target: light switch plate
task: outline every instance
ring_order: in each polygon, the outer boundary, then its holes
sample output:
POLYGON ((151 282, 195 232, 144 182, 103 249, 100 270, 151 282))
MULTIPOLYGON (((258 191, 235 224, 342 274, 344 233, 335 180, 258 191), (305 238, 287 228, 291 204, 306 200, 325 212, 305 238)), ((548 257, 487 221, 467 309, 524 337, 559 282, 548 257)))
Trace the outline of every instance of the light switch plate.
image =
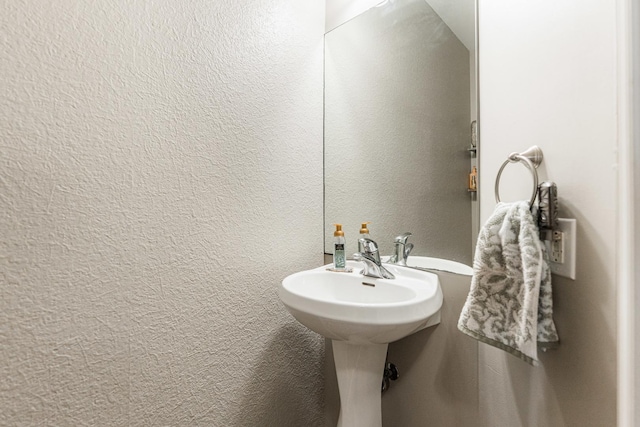
POLYGON ((548 252, 551 262, 550 261, 551 273, 575 280, 576 276, 576 246, 577 224, 576 219, 570 219, 558 218, 558 226, 553 233, 563 233, 560 235, 555 235, 556 239, 560 238, 562 241, 555 240, 557 242, 550 241, 546 242, 548 252))

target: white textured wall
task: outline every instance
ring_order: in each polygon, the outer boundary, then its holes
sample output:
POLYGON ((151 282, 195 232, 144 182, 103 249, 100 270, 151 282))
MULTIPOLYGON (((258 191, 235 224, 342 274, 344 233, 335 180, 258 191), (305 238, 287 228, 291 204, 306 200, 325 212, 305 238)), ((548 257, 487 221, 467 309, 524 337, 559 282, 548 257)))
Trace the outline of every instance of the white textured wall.
POLYGON ((296 323, 281 306, 275 292, 284 275, 322 262, 322 55, 324 3, 277 0, 155 1, 1 1, 0 28, 0 231, 0 425, 101 425, 316 426, 322 424, 322 339, 296 323))
MULTIPOLYGON (((605 0, 552 2, 480 1, 480 106, 482 133, 481 150, 481 216, 485 221, 494 208, 493 187, 496 172, 510 152, 523 150, 537 143, 546 156, 539 170, 541 179, 555 181, 558 185, 561 217, 576 218, 578 226, 577 277, 576 281, 554 276, 555 319, 561 341, 559 349, 540 354, 542 367, 533 368, 497 349, 481 344, 479 361, 480 411, 487 427, 504 426, 616 426, 616 193, 616 35, 615 2, 605 0)), ((509 165, 509 176, 503 175, 504 201, 529 198, 531 182, 525 166, 509 165)))
POLYGON ((327 34, 325 40, 325 250, 332 254, 333 236, 331 223, 343 223, 349 256, 356 252, 361 222, 371 221, 371 236, 380 246, 382 254, 389 255, 394 251, 393 238, 406 231, 414 233, 410 240, 415 244, 413 254, 440 257, 470 264, 471 200, 466 188, 469 165, 470 122, 469 51, 424 0, 406 0, 371 9, 327 34))

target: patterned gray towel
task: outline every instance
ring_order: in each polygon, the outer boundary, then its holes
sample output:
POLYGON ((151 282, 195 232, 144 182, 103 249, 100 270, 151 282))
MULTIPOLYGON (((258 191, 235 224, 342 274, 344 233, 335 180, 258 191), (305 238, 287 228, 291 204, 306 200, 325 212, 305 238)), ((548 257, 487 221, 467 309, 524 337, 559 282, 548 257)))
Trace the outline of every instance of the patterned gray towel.
POLYGON ((498 347, 533 365, 537 365, 537 347, 552 347, 558 345, 558 337, 552 316, 552 300, 551 277, 546 250, 539 238, 537 225, 527 202, 498 203, 494 212, 479 234, 473 266, 474 271, 470 291, 458 322, 459 330, 482 342, 498 347))

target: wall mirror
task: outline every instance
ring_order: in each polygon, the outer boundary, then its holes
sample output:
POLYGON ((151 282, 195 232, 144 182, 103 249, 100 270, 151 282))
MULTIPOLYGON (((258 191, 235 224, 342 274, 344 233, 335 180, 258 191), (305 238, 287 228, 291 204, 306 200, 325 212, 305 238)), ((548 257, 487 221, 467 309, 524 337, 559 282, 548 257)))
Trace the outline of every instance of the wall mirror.
POLYGON ((469 175, 478 158, 472 143, 472 122, 477 119, 475 32, 475 0, 388 0, 362 6, 362 11, 340 11, 340 2, 327 0, 327 32, 325 36, 325 130, 324 138, 325 222, 325 254, 332 254, 333 223, 343 223, 349 256, 357 251, 360 223, 370 221, 371 238, 378 242, 382 256, 393 254, 393 237, 408 231, 414 244, 413 255, 446 259, 470 265, 477 230, 478 204, 476 194, 468 190, 469 175))

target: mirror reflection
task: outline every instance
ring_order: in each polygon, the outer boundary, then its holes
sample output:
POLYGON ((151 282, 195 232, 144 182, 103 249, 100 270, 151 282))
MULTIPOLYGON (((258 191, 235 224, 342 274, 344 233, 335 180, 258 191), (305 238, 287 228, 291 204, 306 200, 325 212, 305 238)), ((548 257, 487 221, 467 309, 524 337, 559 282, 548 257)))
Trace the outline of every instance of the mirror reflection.
POLYGON ((475 152, 470 149, 472 139, 471 122, 476 118, 474 1, 387 0, 332 29, 325 36, 325 252, 332 253, 333 223, 343 223, 349 256, 357 251, 360 224, 369 220, 370 237, 377 242, 383 255, 392 255, 394 237, 408 231, 414 246, 411 255, 434 257, 470 264, 477 216, 477 201, 474 193, 468 191, 470 173, 475 163, 475 152))

